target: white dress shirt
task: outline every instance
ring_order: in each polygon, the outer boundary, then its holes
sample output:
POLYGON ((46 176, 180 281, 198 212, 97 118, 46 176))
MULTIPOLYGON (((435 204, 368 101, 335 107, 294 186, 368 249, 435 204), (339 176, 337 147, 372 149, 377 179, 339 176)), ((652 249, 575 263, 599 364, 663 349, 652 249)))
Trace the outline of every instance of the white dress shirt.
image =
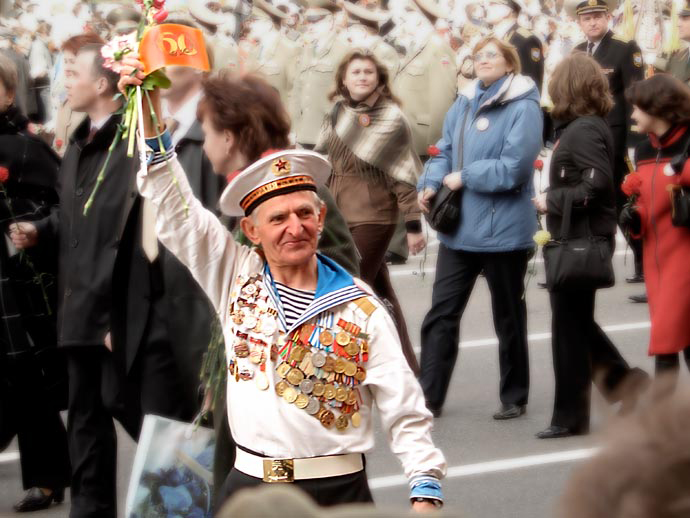
POLYGON ((173 114, 169 112, 169 103, 163 99, 162 108, 162 114, 164 119, 171 118, 175 120, 177 125, 174 132, 171 135, 173 145, 177 145, 181 139, 185 136, 197 119, 197 110, 198 104, 204 92, 201 89, 189 99, 173 114))

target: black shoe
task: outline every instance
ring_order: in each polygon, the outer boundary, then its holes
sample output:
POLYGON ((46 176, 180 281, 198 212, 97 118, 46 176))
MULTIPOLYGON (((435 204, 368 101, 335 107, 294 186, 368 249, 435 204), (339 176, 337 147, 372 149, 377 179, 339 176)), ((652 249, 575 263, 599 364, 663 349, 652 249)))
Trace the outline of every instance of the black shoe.
POLYGON ((493 419, 498 420, 506 420, 516 418, 526 413, 526 405, 521 405, 509 404, 507 405, 502 405, 501 409, 493 415, 493 419))
POLYGON ((626 277, 626 282, 629 283, 633 284, 638 283, 643 283, 644 281, 644 275, 639 273, 637 273, 632 276, 627 278, 626 277))
POLYGON ((535 434, 537 438, 542 439, 562 438, 572 436, 577 434, 565 427, 558 426, 552 425, 546 429, 535 434))
POLYGON ((385 263, 392 265, 405 265, 408 259, 396 253, 388 251, 385 255, 385 263))
POLYGON ((547 289, 547 283, 545 282, 538 282, 537 284, 538 288, 543 289, 547 289))
POLYGON ((648 297, 646 293, 642 293, 644 294, 629 296, 629 300, 633 302, 634 303, 648 303, 648 297))
POLYGON ((58 490, 54 490, 50 495, 45 495, 41 489, 37 487, 29 489, 23 499, 14 505, 14 510, 17 512, 31 512, 48 508, 53 502, 60 503, 64 500, 64 488, 58 490))
POLYGON ((427 408, 432 414, 434 418, 438 418, 440 417, 442 413, 442 409, 439 407, 437 407, 427 404, 427 408))

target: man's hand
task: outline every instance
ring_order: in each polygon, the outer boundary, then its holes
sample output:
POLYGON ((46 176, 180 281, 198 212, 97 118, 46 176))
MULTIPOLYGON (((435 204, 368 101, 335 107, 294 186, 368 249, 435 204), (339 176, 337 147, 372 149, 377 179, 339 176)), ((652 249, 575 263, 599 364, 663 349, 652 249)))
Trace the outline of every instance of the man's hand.
POLYGON ((416 501, 412 503, 412 509, 417 513, 421 513, 421 514, 434 512, 438 508, 430 501, 424 501, 418 502, 416 501))
POLYGON ((418 203, 423 213, 428 213, 430 209, 429 204, 430 200, 435 196, 436 192, 434 189, 428 187, 418 193, 418 203))
POLYGON ((414 255, 424 250, 426 243, 423 233, 421 232, 414 233, 408 232, 407 235, 407 242, 409 251, 414 255))
POLYGON ((454 172, 445 176, 443 180, 444 185, 450 189, 450 190, 455 191, 459 190, 463 185, 461 174, 461 172, 454 172))
POLYGON ((111 333, 109 332, 105 335, 104 344, 109 351, 112 352, 112 346, 111 333))
POLYGON ((14 223, 9 226, 10 234, 10 238, 14 246, 19 250, 21 250, 35 246, 38 241, 38 232, 36 227, 33 223, 25 222, 17 222, 19 223, 14 223))

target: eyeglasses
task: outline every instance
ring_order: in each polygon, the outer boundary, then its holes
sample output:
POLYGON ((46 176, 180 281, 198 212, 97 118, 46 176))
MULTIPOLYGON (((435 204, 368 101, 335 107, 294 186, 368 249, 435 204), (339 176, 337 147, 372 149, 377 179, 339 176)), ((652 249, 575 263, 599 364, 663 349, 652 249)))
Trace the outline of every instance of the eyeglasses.
POLYGON ((472 57, 475 62, 478 62, 485 58, 488 60, 494 60, 500 56, 501 56, 501 54, 497 52, 493 51, 489 51, 485 52, 480 52, 476 54, 472 57))

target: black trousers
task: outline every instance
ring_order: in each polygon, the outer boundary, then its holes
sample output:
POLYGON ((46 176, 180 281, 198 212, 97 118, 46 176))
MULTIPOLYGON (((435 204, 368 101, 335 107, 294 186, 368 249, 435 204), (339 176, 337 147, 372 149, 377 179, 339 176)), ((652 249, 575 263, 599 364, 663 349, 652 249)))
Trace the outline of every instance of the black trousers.
POLYGON ((681 353, 661 354, 655 356, 655 375, 658 377, 663 376, 667 382, 662 387, 667 390, 672 390, 676 387, 680 369, 680 356, 682 356, 688 369, 690 370, 690 347, 686 347, 681 353))
POLYGON ((591 385, 594 377, 600 372, 603 376, 600 387, 605 396, 612 392, 630 371, 630 367, 594 319, 595 299, 596 291, 580 291, 576 292, 550 292, 550 299, 552 311, 552 346, 555 380, 555 391, 554 406, 551 424, 568 428, 577 433, 589 432, 591 385))
POLYGON ((71 506, 70 518, 116 518, 116 471, 117 441, 115 428, 112 418, 119 389, 115 366, 110 352, 102 345, 67 348, 67 360, 69 383, 68 438, 70 458, 72 465, 71 506))
MULTIPOLYGON (((326 507, 351 503, 373 503, 373 498, 368 485, 366 469, 358 472, 346 475, 318 479, 300 480, 293 482, 294 486, 305 492, 321 507, 326 507)), ((227 478, 219 494, 219 498, 216 502, 215 515, 219 512, 223 504, 233 496, 237 491, 247 488, 255 487, 264 484, 262 480, 248 475, 233 468, 227 478)))
POLYGON ((11 389, 10 398, 12 403, 14 426, 18 441, 23 488, 28 489, 34 487, 61 489, 70 486, 71 472, 66 431, 59 410, 50 394, 46 392, 44 379, 41 366, 32 351, 27 352, 7 360, 7 380, 11 389))
MULTIPOLYGON (((627 141, 627 130, 626 126, 612 126, 611 130, 613 138, 614 148, 614 179, 616 212, 618 217, 627 201, 627 197, 621 188, 624 177, 630 172, 631 167, 629 163, 627 141)), ((641 275, 643 271, 642 263, 643 259, 642 244, 642 240, 633 238, 626 236, 627 242, 633 253, 635 273, 641 275)), ((624 233, 626 229, 622 229, 624 233)))
POLYGON ((526 250, 492 253, 480 253, 452 250, 440 244, 432 296, 432 305, 423 322, 421 333, 421 370, 420 381, 428 406, 439 410, 444 403, 458 353, 460 321, 478 275, 483 271, 490 289, 494 324, 499 343, 500 383, 500 398, 502 403, 522 405, 527 404, 529 388, 529 366, 527 336, 526 305, 524 297, 524 282, 530 251, 526 250))

